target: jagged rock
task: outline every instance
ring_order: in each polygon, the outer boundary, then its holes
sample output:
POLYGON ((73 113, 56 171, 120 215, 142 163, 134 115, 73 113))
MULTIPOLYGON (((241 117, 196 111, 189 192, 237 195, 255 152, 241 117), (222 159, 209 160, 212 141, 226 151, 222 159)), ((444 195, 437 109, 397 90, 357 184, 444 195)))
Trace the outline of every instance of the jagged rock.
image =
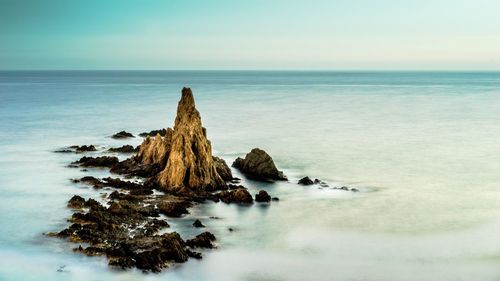
POLYGON ((303 178, 298 181, 298 184, 307 185, 312 185, 316 182, 314 182, 307 176, 303 178))
POLYGON ((242 188, 237 188, 239 189, 231 190, 224 190, 218 193, 217 196, 221 201, 228 204, 231 203, 240 203, 249 204, 253 203, 253 199, 249 192, 246 189, 242 188))
POLYGON ((145 140, 141 147, 138 157, 143 164, 146 161, 157 163, 166 161, 165 168, 157 175, 156 180, 157 184, 166 191, 174 192, 184 187, 194 190, 205 190, 210 191, 219 189, 225 187, 225 183, 217 171, 215 162, 212 156, 212 150, 211 145, 206 136, 206 130, 202 126, 200 114, 196 109, 194 99, 190 88, 183 88, 181 99, 178 104, 175 124, 170 137, 168 128, 165 138, 161 140, 157 137, 153 140, 145 140), (141 151, 151 151, 155 153, 145 153, 141 154, 141 151))
POLYGON ((194 223, 193 224, 194 227, 200 228, 205 227, 199 219, 196 219, 194 223))
POLYGON ((110 167, 118 163, 119 161, 117 157, 105 156, 95 157, 87 157, 85 156, 83 157, 77 161, 72 163, 73 164, 77 164, 83 167, 110 167))
POLYGON ((165 136, 167 134, 167 130, 165 129, 160 129, 158 130, 153 130, 149 132, 144 132, 139 134, 139 136, 144 137, 151 136, 155 136, 159 134, 161 136, 165 136))
POLYGON ((138 147, 134 147, 131 145, 123 145, 123 146, 115 148, 111 148, 107 150, 110 152, 127 153, 131 153, 138 152, 139 150, 139 145, 138 147))
POLYGON ((212 233, 208 232, 204 232, 191 239, 190 239, 186 241, 186 245, 192 248, 214 248, 214 246, 212 242, 216 240, 215 236, 212 233))
POLYGON ((270 202, 271 200, 271 196, 264 190, 260 190, 258 194, 255 195, 255 201, 258 202, 270 202))
POLYGON ((135 136, 133 135, 132 134, 125 131, 121 131, 117 133, 112 136, 112 138, 117 139, 128 138, 132 138, 135 136))
POLYGON ((233 167, 237 168, 245 174, 250 177, 261 180, 287 180, 286 176, 280 171, 276 167, 271 157, 264 151, 258 148, 254 148, 248 153, 244 159, 238 157, 233 163, 233 167))
POLYGON ((218 157, 216 157, 214 156, 213 158, 217 173, 219 174, 222 179, 226 181, 230 181, 234 179, 233 178, 231 170, 224 160, 218 157))

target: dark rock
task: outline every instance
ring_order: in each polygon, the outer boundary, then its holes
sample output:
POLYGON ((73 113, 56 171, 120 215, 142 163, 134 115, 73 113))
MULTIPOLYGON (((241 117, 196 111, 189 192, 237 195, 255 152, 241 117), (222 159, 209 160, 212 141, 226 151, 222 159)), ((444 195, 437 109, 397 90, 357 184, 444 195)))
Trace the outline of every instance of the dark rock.
POLYGON ((339 189, 347 191, 348 189, 349 191, 349 188, 345 186, 343 186, 339 189))
POLYGON ((215 236, 212 233, 208 232, 204 232, 191 239, 190 239, 186 241, 186 245, 192 248, 214 248, 214 246, 212 242, 216 240, 215 236))
POLYGON ((271 200, 271 196, 264 190, 260 190, 258 194, 255 195, 255 201, 258 202, 270 202, 271 200))
POLYGON ((85 205, 85 199, 77 195, 74 195, 68 202, 68 207, 75 209, 80 209, 84 207, 85 205))
POLYGON ((237 158, 234 162, 232 166, 238 169, 248 176, 256 179, 263 180, 287 180, 286 176, 280 171, 276 167, 271 157, 264 151, 258 148, 254 148, 246 155, 245 159, 237 158))
POLYGON ((274 197, 273 196, 272 201, 278 201, 281 200, 277 197, 274 197))
POLYGON ((351 188, 351 191, 355 192, 359 192, 360 191, 356 188, 351 188))
POLYGON ((194 227, 200 228, 205 227, 200 220, 196 219, 194 223, 193 224, 194 227))
POLYGON ((165 129, 160 129, 158 130, 153 130, 149 132, 144 132, 139 134, 139 136, 144 137, 151 136, 153 137, 159 134, 161 136, 166 136, 167 132, 167 130, 165 129))
POLYGON ((249 192, 245 189, 241 188, 239 188, 234 190, 228 191, 230 190, 224 190, 218 193, 217 192, 217 197, 223 202, 228 204, 231 203, 238 203, 251 204, 253 203, 253 199, 249 192))
POLYGON ((83 157, 77 161, 72 163, 73 164, 77 164, 84 167, 111 167, 119 162, 118 158, 116 157, 107 156, 95 157, 87 157, 85 156, 83 157))
POLYGON ((86 176, 79 179, 77 179, 71 180, 75 183, 82 183, 93 186, 96 189, 104 187, 105 185, 103 182, 96 178, 92 176, 86 176))
POLYGON ((135 147, 134 147, 131 145, 123 145, 123 146, 115 148, 111 148, 107 150, 110 152, 125 153, 131 153, 138 152, 139 150, 139 146, 135 147))
POLYGON ((128 138, 132 138, 135 136, 133 135, 132 134, 125 131, 121 131, 117 133, 112 136, 112 138, 117 139, 128 138))
POLYGON ((307 185, 311 185, 315 183, 307 176, 303 178, 298 181, 298 184, 307 185))

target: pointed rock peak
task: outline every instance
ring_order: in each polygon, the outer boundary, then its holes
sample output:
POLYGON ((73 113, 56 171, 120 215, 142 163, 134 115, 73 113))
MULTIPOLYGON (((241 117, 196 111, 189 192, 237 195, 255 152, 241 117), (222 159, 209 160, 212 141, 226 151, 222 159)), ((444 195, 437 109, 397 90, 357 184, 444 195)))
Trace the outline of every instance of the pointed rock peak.
POLYGON ((183 88, 181 98, 178 104, 174 128, 168 129, 164 137, 158 135, 153 138, 146 138, 142 145, 138 154, 137 158, 143 164, 150 165, 154 164, 159 166, 162 170, 155 177, 159 186, 166 190, 171 191, 183 190, 181 188, 188 188, 194 191, 199 190, 214 190, 226 187, 224 179, 231 179, 232 177, 230 170, 222 159, 212 157, 212 150, 210 142, 207 138, 206 130, 202 126, 201 117, 199 113, 196 109, 193 94, 190 88, 183 88))
POLYGON ((182 90, 182 95, 178 105, 178 115, 180 111, 185 112, 189 112, 195 110, 196 110, 195 105, 195 103, 193 95, 191 89, 189 88, 184 87, 182 90))

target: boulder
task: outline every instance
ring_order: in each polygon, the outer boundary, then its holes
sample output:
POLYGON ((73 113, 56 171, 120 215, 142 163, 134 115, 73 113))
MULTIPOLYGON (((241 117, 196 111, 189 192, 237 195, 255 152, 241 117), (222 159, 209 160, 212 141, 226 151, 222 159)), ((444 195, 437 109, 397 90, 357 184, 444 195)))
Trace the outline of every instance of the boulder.
POLYGON ((258 148, 254 148, 248 153, 244 159, 238 158, 234 161, 232 166, 238 169, 248 176, 255 179, 262 180, 287 180, 286 176, 280 171, 276 167, 273 160, 265 151, 258 148))
POLYGON ((260 190, 258 194, 255 195, 255 201, 258 202, 270 202, 271 200, 271 196, 264 190, 260 190))
POLYGON ((298 184, 307 185, 312 185, 316 182, 314 182, 307 176, 303 178, 298 181, 298 184))

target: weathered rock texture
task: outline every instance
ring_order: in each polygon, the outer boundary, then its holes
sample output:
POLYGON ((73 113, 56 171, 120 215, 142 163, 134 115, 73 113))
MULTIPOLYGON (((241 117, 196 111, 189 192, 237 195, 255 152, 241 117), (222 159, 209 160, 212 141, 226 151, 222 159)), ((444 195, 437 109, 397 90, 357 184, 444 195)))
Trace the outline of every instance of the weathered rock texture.
MULTIPOLYGON (((147 138, 142 145, 136 159, 143 164, 149 164, 156 163, 165 168, 156 176, 156 183, 165 190, 170 191, 175 191, 185 188, 196 190, 212 191, 225 187, 224 179, 220 176, 217 170, 218 165, 212 156, 212 151, 211 144, 206 135, 206 129, 202 127, 201 117, 195 106, 193 95, 189 88, 183 88, 181 99, 178 104, 177 113, 175 124, 173 129, 168 128, 164 137, 158 134, 155 138, 147 138)), ((226 173, 223 177, 228 177, 226 173)))
POLYGON ((232 166, 239 169, 245 174, 253 178, 261 180, 287 180, 286 176, 280 171, 276 167, 272 158, 264 151, 258 148, 254 148, 248 153, 244 159, 238 157, 234 162, 232 166))

